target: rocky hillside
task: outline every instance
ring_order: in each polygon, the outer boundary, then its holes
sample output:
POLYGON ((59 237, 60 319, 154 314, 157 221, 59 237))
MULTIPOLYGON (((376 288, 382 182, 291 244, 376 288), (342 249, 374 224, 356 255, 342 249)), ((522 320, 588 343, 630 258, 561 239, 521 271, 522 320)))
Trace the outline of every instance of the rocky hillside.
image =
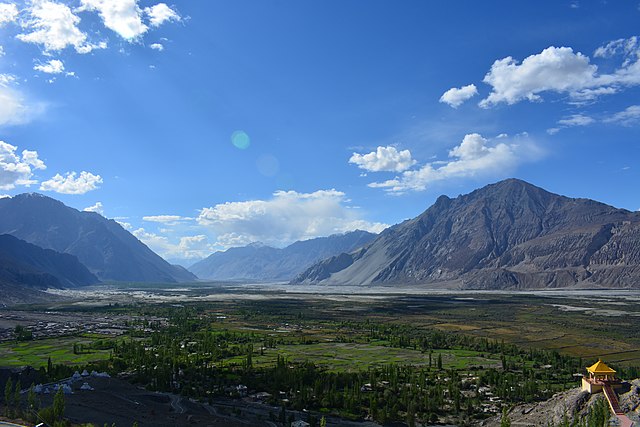
POLYGON ((293 283, 314 283, 347 285, 418 284, 480 289, 524 289, 566 287, 570 286, 632 288, 640 286, 640 213, 615 208, 592 200, 569 198, 551 193, 520 180, 508 179, 453 199, 443 196, 421 215, 385 230, 373 241, 360 250, 335 256, 316 264, 295 278, 293 283))
MULTIPOLYGON (((560 426, 565 416, 571 421, 585 418, 590 409, 599 401, 605 399, 602 393, 591 395, 580 388, 576 388, 565 392, 557 394, 547 401, 517 405, 507 412, 512 426, 560 426)), ((640 407, 640 378, 628 383, 626 388, 622 390, 619 396, 621 408, 631 420, 636 423, 640 422, 640 415, 638 411, 640 407)), ((485 421, 481 425, 488 427, 499 427, 502 417, 498 416, 485 421)), ((615 417, 611 414, 611 424, 615 423, 615 417)))
POLYGON ((190 271, 202 279, 217 280, 288 281, 316 262, 343 252, 348 252, 363 246, 373 240, 377 235, 365 231, 358 230, 348 233, 296 242, 282 249, 275 248, 259 244, 254 244, 243 247, 231 248, 223 252, 217 252, 190 267, 190 271))
POLYGON ((7 198, 0 199, 0 234, 9 234, 43 248, 74 255, 96 276, 101 280, 149 282, 171 282, 196 280, 192 274, 168 263, 113 220, 109 220, 96 213, 90 212, 82 212, 66 206, 59 201, 36 193, 29 193, 7 198))

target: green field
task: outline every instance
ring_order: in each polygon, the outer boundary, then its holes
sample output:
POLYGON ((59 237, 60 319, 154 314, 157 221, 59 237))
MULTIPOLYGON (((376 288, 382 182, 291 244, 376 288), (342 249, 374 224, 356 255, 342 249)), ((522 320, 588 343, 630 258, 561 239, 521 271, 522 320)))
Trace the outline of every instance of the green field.
MULTIPOLYGON (((263 356, 258 353, 253 357, 253 363, 255 367, 271 366, 275 365, 277 356, 285 357, 288 361, 297 363, 308 362, 324 367, 331 371, 348 371, 355 372, 378 366, 393 363, 420 366, 429 366, 429 354, 420 351, 402 348, 396 348, 370 344, 326 342, 310 344, 281 345, 276 349, 265 349, 263 356)), ((485 368, 492 366, 496 367, 500 366, 500 359, 485 358, 481 353, 468 350, 434 350, 431 355, 431 364, 435 368, 439 354, 441 356, 443 369, 464 369, 481 366, 485 368)), ((226 364, 242 364, 245 357, 235 357, 224 360, 226 364)))
POLYGON ((90 337, 86 336, 78 337, 60 337, 21 342, 7 342, 0 344, 0 366, 9 367, 31 366, 37 369, 42 366, 46 367, 48 358, 51 357, 52 361, 57 364, 81 365, 100 360, 108 359, 110 354, 110 350, 93 350, 79 354, 74 354, 73 349, 74 343, 80 343, 86 345, 91 343, 90 337))
MULTIPOLYGON (((215 327, 238 331, 274 332, 284 324, 273 322, 272 316, 281 316, 283 322, 295 323, 298 315, 303 314, 306 324, 302 331, 287 330, 289 336, 303 335, 320 342, 331 338, 330 325, 321 322, 355 321, 361 319, 390 324, 411 324, 418 330, 435 329, 515 344, 527 348, 556 350, 560 353, 595 361, 598 357, 615 364, 640 366, 640 300, 623 296, 590 299, 579 295, 540 296, 527 294, 494 294, 462 298, 455 296, 401 295, 369 300, 363 299, 357 302, 323 298, 316 295, 299 295, 288 298, 212 303, 211 309, 228 315, 226 322, 215 327), (264 314, 264 318, 233 315, 240 308, 264 314), (589 310, 564 310, 558 306, 591 308, 589 310), (612 310, 622 311, 622 315, 608 315, 612 310)), ((348 339, 358 340, 358 334, 345 329, 339 332, 348 339)), ((297 351, 292 351, 293 357, 298 358, 297 351)), ((319 356, 315 352, 311 357, 319 356)))

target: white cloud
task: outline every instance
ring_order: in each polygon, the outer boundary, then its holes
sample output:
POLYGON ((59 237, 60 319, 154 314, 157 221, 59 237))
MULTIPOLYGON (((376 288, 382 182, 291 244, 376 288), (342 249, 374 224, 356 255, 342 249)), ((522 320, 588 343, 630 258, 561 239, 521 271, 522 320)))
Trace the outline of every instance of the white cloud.
POLYGON ((45 191, 52 191, 63 194, 84 194, 98 188, 98 184, 100 184, 104 181, 100 175, 95 175, 89 172, 82 171, 78 177, 76 172, 68 172, 64 177, 58 173, 50 179, 41 183, 40 190, 45 191))
POLYGON ((37 169, 43 170, 47 168, 44 162, 38 158, 38 153, 35 151, 23 150, 22 155, 22 161, 27 164, 37 169))
POLYGON ((164 3, 160 3, 150 7, 145 8, 144 11, 148 16, 150 20, 150 24, 155 27, 157 27, 167 21, 180 21, 181 19, 179 15, 172 9, 164 3))
POLYGON ((156 215, 152 216, 143 216, 143 220, 148 222, 152 222, 159 223, 169 226, 176 225, 182 222, 186 221, 193 220, 193 218, 178 216, 180 215, 156 215))
POLYGON ((495 61, 483 81, 492 87, 490 95, 478 104, 486 109, 501 103, 514 104, 523 100, 540 101, 542 92, 550 92, 569 95, 569 103, 579 104, 594 100, 601 96, 619 93, 624 87, 640 85, 640 44, 638 36, 616 40, 596 49, 593 57, 602 58, 622 57, 622 62, 610 74, 600 74, 597 66, 591 63, 589 58, 581 53, 576 53, 569 47, 548 47, 538 54, 531 55, 518 64, 514 58, 508 57, 495 61))
POLYGON ((639 39, 637 36, 633 36, 627 39, 620 39, 612 41, 596 49, 594 53, 594 57, 601 58, 609 58, 618 55, 623 55, 626 57, 630 57, 636 54, 639 47, 639 39))
POLYGON ((34 70, 39 71, 50 74, 59 74, 64 72, 64 63, 60 60, 54 59, 44 63, 34 65, 34 70))
POLYGON ((620 112, 614 114, 610 117, 604 119, 604 122, 611 123, 615 123, 620 124, 626 126, 631 126, 640 123, 640 105, 633 105, 620 112))
POLYGON ((98 201, 94 205, 84 208, 83 211, 88 212, 94 212, 104 216, 104 211, 102 202, 98 201))
POLYGON ((213 248, 208 242, 207 236, 203 235, 185 236, 181 237, 176 241, 165 236, 150 232, 142 228, 138 228, 131 233, 165 259, 200 259, 209 255, 213 252, 213 248))
POLYGON ((106 44, 93 45, 87 42, 87 35, 78 28, 79 18, 67 5, 48 0, 33 0, 27 11, 29 18, 24 20, 21 25, 25 29, 33 31, 21 34, 16 37, 24 42, 42 45, 46 52, 53 51, 59 51, 69 46, 73 46, 78 53, 88 53, 97 48, 105 48, 106 44))
POLYGON ((581 114, 574 114, 564 118, 558 121, 558 124, 565 127, 586 126, 595 122, 594 118, 581 114))
POLYGON ((456 108, 469 99, 478 94, 477 87, 473 84, 472 84, 458 88, 452 88, 446 91, 440 98, 439 102, 447 104, 454 108, 456 108))
POLYGON ((15 22, 17 18, 19 13, 18 9, 16 5, 12 3, 0 3, 0 28, 6 24, 9 23, 15 22))
POLYGON ((121 220, 113 219, 125 229, 130 231, 133 230, 133 227, 131 223, 121 220))
POLYGON ((142 11, 139 7, 136 0, 81 0, 82 6, 80 10, 97 11, 102 19, 105 26, 115 32, 123 38, 130 41, 137 39, 149 29, 142 21, 142 11))
POLYGON ((160 3, 146 8, 143 11, 138 4, 138 0, 81 0, 81 5, 80 11, 97 11, 106 27, 110 29, 126 40, 131 41, 137 40, 150 29, 143 21, 143 16, 146 15, 149 19, 149 24, 153 27, 157 27, 168 21, 179 21, 181 18, 176 12, 164 3, 160 3))
POLYGON ((528 135, 522 134, 510 139, 505 135, 501 135, 493 140, 489 140, 476 133, 465 135, 461 144, 450 150, 448 154, 449 160, 442 162, 435 162, 429 163, 416 170, 406 171, 396 178, 382 182, 375 182, 368 185, 374 188, 382 188, 391 193, 402 194, 411 191, 423 191, 431 184, 438 181, 482 175, 502 175, 511 171, 520 163, 537 159, 541 154, 540 149, 529 139, 528 135))
POLYGON ((391 146, 386 147, 378 146, 376 151, 365 154, 353 153, 348 163, 356 164, 360 169, 370 171, 384 171, 401 172, 406 170, 416 163, 412 158, 409 150, 398 151, 395 147, 391 146))
POLYGON ((611 86, 605 86, 592 89, 581 89, 570 94, 570 99, 569 103, 574 104, 581 105, 595 100, 601 96, 606 95, 612 95, 617 93, 621 90, 619 88, 611 86))
POLYGON ((311 193, 300 193, 293 191, 277 191, 269 200, 253 200, 241 202, 229 202, 202 209, 197 220, 199 224, 208 228, 217 236, 216 245, 224 247, 237 246, 253 242, 261 242, 277 246, 283 246, 296 241, 359 229, 378 232, 387 227, 386 224, 369 222, 363 219, 357 209, 352 209, 347 206, 348 200, 343 192, 332 190, 321 190, 311 193))
POLYGON ((150 45, 150 48, 158 51, 162 51, 164 50, 164 46, 162 44, 158 43, 154 43, 150 45))
POLYGON ((0 141, 0 189, 5 190, 9 190, 21 185, 26 187, 38 182, 32 179, 34 169, 38 169, 42 170, 46 169, 46 165, 39 159, 36 151, 23 150, 22 155, 16 153, 17 147, 7 143, 0 141))
POLYGON ((490 70, 482 81, 493 87, 492 93, 478 104, 483 108, 487 108, 502 102, 509 104, 514 104, 525 99, 532 101, 540 100, 540 93, 546 91, 553 91, 561 93, 573 92, 593 85, 597 69, 595 65, 590 64, 589 58, 580 53, 574 53, 570 47, 555 47, 551 46, 543 50, 540 54, 532 55, 524 59, 520 65, 511 56, 495 61, 490 70))

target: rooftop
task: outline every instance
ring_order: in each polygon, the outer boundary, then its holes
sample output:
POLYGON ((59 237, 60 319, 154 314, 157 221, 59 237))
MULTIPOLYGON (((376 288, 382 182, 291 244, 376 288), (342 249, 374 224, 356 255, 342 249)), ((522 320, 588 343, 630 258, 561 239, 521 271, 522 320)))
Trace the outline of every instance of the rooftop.
POLYGON ((611 368, 605 364, 605 363, 600 360, 598 360, 595 364, 589 367, 587 367, 587 371, 594 374, 614 374, 617 372, 611 368))

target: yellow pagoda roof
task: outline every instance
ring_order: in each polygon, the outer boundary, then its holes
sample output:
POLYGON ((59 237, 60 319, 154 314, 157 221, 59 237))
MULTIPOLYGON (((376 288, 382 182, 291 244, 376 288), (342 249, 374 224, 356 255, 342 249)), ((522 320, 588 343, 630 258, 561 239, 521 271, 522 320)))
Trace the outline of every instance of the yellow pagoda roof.
POLYGON ((605 363, 600 360, 598 360, 595 364, 589 367, 587 367, 587 371, 594 374, 614 374, 617 372, 611 368, 605 364, 605 363))

